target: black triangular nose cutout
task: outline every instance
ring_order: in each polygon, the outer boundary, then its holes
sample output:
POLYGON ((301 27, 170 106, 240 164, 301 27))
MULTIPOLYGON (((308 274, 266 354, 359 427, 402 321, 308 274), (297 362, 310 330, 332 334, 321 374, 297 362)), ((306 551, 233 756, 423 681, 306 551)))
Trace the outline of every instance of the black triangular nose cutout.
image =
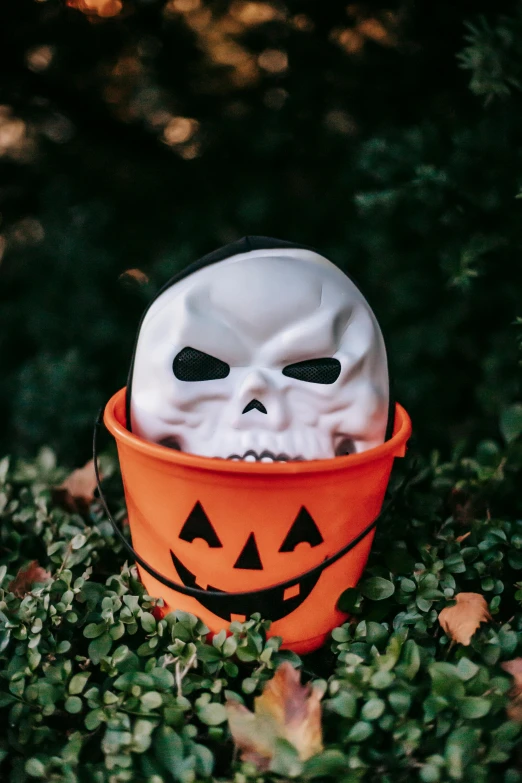
POLYGON ((311 516, 304 506, 300 510, 294 522, 278 552, 293 552, 299 543, 305 542, 309 543, 311 547, 315 547, 323 542, 323 538, 316 524, 311 516))
POLYGON ((197 538, 203 539, 212 548, 221 548, 222 544, 210 522, 200 502, 198 501, 185 522, 179 536, 180 539, 191 543, 197 538))
POLYGON ((233 568, 256 570, 262 570, 263 568, 259 553, 255 539, 254 533, 251 533, 233 568))
POLYGON ((267 414, 267 411, 264 405, 257 399, 253 399, 246 405, 242 412, 244 414, 254 409, 259 411, 262 413, 267 414))

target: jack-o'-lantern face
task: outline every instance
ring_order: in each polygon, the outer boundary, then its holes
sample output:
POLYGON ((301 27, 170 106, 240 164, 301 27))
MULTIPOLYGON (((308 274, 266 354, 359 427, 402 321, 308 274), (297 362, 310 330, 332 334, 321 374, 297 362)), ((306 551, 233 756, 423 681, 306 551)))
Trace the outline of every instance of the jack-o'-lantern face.
MULTIPOLYGON (((210 584, 205 588, 198 583, 197 576, 186 567, 180 558, 171 550, 170 554, 177 573, 185 586, 208 590, 208 596, 200 597, 200 603, 215 615, 229 621, 235 616, 248 616, 254 612, 260 612, 264 618, 274 621, 284 617, 299 607, 316 586, 320 573, 315 573, 296 580, 294 584, 287 587, 273 587, 240 596, 232 596, 227 600, 227 592, 210 584)), ((278 553, 292 553, 301 543, 313 548, 323 543, 323 538, 317 524, 303 505, 278 548, 278 553)), ((194 507, 182 528, 179 537, 182 541, 193 543, 196 539, 204 540, 210 549, 223 549, 223 544, 199 501, 194 507)), ((261 571, 264 567, 254 532, 250 532, 232 568, 247 571, 261 571)), ((208 562, 206 568, 208 574, 208 562)))
POLYGON ((106 407, 106 422, 117 438, 131 532, 140 576, 149 595, 162 598, 162 613, 180 610, 195 614, 214 633, 236 620, 244 621, 255 612, 272 621, 269 633, 283 638, 284 645, 300 653, 316 649, 345 617, 336 604, 341 591, 356 584, 367 560, 394 457, 403 455, 411 427, 406 413, 397 406, 397 431, 389 441, 373 451, 329 460, 283 464, 250 464, 219 459, 210 460, 157 446, 135 436, 125 428, 124 389, 106 407))

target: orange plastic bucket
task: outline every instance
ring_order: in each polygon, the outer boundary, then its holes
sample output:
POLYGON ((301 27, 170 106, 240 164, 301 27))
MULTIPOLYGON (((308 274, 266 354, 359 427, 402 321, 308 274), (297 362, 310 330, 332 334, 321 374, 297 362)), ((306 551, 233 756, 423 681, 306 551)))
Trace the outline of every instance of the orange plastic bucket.
POLYGON ((112 396, 104 411, 104 423, 116 439, 133 544, 141 562, 140 577, 150 595, 163 598, 165 613, 179 608, 199 616, 214 633, 257 611, 272 622, 270 634, 283 637, 284 646, 302 654, 313 651, 325 641, 329 632, 347 618, 335 606, 344 589, 356 584, 366 564, 374 534, 374 524, 381 509, 394 458, 404 456, 411 429, 410 417, 400 405, 396 405, 394 435, 381 446, 361 453, 333 459, 279 464, 249 463, 201 457, 168 449, 135 436, 125 426, 125 388, 112 396), (155 577, 143 565, 148 564, 155 577))

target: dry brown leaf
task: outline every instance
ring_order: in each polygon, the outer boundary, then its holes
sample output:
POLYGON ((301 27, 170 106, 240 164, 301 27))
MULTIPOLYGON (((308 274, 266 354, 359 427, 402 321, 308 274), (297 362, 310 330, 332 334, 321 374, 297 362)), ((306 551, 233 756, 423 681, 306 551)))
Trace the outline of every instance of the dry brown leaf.
POLYGON ((230 730, 237 749, 241 751, 241 759, 254 763, 260 772, 268 770, 275 751, 276 739, 285 739, 295 747, 301 760, 305 760, 322 750, 321 708, 320 701, 322 694, 319 689, 301 685, 299 672, 288 662, 284 662, 277 670, 273 678, 265 685, 262 695, 254 699, 254 713, 238 702, 230 700, 226 705, 230 730))
POLYGON ((446 634, 453 640, 465 646, 469 645, 472 637, 482 622, 488 622, 491 618, 486 600, 481 594, 473 593, 459 593, 454 596, 456 602, 454 606, 444 608, 439 614, 439 621, 446 634))
POLYGON ((67 0, 67 5, 78 10, 87 15, 108 18, 118 15, 123 7, 122 0, 67 0))
POLYGON ((520 657, 509 661, 503 662, 501 665, 504 670, 513 676, 513 684, 509 694, 511 701, 507 709, 507 714, 510 719, 518 722, 522 722, 522 658, 520 657))
POLYGON ((83 467, 73 471, 63 483, 53 489, 53 500, 63 506, 68 510, 74 513, 84 514, 88 512, 89 506, 94 498, 94 492, 97 486, 93 460, 91 458, 83 467))
POLYGON ((47 581, 51 578, 51 574, 39 565, 36 560, 19 570, 12 582, 9 584, 8 589, 18 597, 23 598, 31 589, 34 583, 47 581))
POLYGON ((149 282, 149 278, 146 273, 141 270, 137 268, 133 268, 125 271, 119 276, 119 280, 123 282, 130 282, 135 283, 139 285, 143 285, 149 282))

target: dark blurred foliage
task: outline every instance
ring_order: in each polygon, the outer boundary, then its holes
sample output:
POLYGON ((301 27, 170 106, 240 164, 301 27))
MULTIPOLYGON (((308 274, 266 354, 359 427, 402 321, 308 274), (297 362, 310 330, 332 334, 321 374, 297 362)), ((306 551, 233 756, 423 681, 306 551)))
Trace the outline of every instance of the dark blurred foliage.
POLYGON ((447 447, 462 435, 473 439, 496 432, 499 410, 520 396, 516 317, 522 315, 522 202, 515 200, 522 184, 522 108, 519 78, 522 74, 522 17, 519 3, 483 0, 424 3, 409 1, 350 5, 336 0, 271 2, 183 0, 122 0, 79 0, 43 0, 16 0, 2 5, 0 61, 0 246, 4 253, 0 268, 1 450, 29 454, 46 442, 69 464, 86 459, 92 422, 99 406, 124 383, 140 311, 161 282, 198 256, 245 234, 265 234, 314 245, 356 278, 376 311, 385 332, 394 369, 397 398, 410 410, 421 447, 447 447))

